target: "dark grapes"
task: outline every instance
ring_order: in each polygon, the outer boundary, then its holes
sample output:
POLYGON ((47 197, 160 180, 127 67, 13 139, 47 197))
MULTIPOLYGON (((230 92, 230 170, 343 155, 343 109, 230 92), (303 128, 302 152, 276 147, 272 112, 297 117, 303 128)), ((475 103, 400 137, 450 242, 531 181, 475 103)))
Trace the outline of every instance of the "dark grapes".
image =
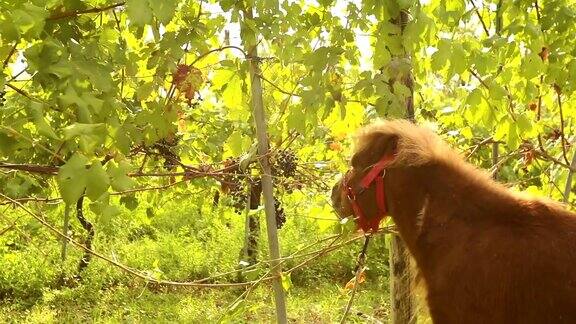
MULTIPOLYGON (((222 192, 231 197, 232 206, 237 214, 241 214, 248 207, 252 210, 258 209, 261 205, 262 187, 262 181, 260 176, 249 176, 250 172, 244 173, 239 166, 239 161, 237 158, 224 161, 225 172, 221 180, 222 188, 222 192), (247 207, 248 197, 251 198, 247 207)), ((277 176, 281 177, 280 186, 290 177, 295 176, 296 164, 296 157, 292 152, 286 151, 282 151, 272 158, 272 166, 279 166, 277 176)), ((281 228, 286 221, 285 214, 280 202, 277 199, 275 204, 277 227, 281 228)))
POLYGON ((180 165, 180 160, 179 156, 172 151, 172 148, 177 146, 180 139, 178 136, 176 136, 169 140, 167 139, 162 139, 157 142, 153 145, 153 149, 156 149, 158 152, 165 160, 163 165, 166 170, 170 171, 174 170, 176 166, 180 165))
POLYGON ((256 178, 258 179, 251 179, 250 182, 250 209, 253 210, 257 209, 260 205, 260 201, 262 190, 262 185, 261 178, 256 178))
POLYGON ((5 103, 6 99, 5 96, 6 92, 4 91, 0 91, 0 107, 3 107, 5 103))
POLYGON ((295 176, 296 172, 297 162, 297 158, 293 151, 286 150, 282 150, 277 153, 274 159, 273 164, 273 175, 277 176, 281 176, 287 178, 291 178, 295 176))
POLYGON ((167 157, 166 156, 163 165, 165 169, 165 170, 170 171, 174 170, 177 165, 178 158, 179 157, 174 154, 167 157))
POLYGON ((247 196, 246 192, 243 187, 239 185, 240 186, 235 186, 234 190, 231 190, 229 194, 230 194, 232 201, 232 205, 234 209, 235 213, 239 215, 242 214, 245 209, 246 204, 247 200, 247 196))
POLYGON ((224 166, 228 168, 225 176, 223 177, 222 186, 223 191, 228 194, 231 198, 234 209, 237 214, 241 214, 245 209, 246 204, 247 200, 247 191, 245 188, 245 183, 243 179, 241 169, 240 171, 238 160, 236 159, 229 159, 224 162, 224 166))
POLYGON ((277 229, 281 229, 285 223, 286 221, 286 215, 285 215, 283 207, 281 207, 281 203, 279 200, 275 199, 275 207, 276 221, 277 229))

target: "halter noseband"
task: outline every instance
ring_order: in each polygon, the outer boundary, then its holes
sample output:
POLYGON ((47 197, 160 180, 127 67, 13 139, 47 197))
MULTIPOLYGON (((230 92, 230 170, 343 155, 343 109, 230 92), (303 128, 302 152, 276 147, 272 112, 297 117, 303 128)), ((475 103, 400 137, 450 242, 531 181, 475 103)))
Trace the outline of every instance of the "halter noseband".
POLYGON ((386 200, 384 186, 384 178, 386 171, 385 169, 395 160, 395 154, 387 154, 371 167, 367 174, 361 179, 358 192, 356 192, 349 183, 349 171, 345 176, 343 184, 343 189, 351 205, 354 215, 357 219, 358 226, 365 232, 373 231, 374 232, 378 230, 380 221, 382 220, 387 213, 386 200), (367 217, 360 206, 357 201, 357 196, 361 194, 374 183, 375 182, 376 186, 375 191, 376 201, 378 208, 378 214, 367 217))

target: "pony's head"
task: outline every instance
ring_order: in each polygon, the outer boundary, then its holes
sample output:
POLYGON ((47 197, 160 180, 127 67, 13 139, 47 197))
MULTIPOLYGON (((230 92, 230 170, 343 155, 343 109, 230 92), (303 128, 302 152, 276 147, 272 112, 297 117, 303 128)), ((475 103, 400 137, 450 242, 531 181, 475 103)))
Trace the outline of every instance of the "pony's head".
POLYGON ((453 152, 441 141, 437 135, 427 128, 417 126, 407 121, 399 120, 393 121, 379 121, 363 128, 356 134, 354 150, 351 160, 351 167, 342 178, 333 188, 332 193, 333 204, 340 217, 345 217, 353 215, 359 218, 359 213, 370 219, 381 218, 383 213, 393 212, 394 202, 399 199, 398 194, 409 192, 417 194, 421 188, 407 188, 417 183, 418 170, 440 159, 449 159, 453 152))

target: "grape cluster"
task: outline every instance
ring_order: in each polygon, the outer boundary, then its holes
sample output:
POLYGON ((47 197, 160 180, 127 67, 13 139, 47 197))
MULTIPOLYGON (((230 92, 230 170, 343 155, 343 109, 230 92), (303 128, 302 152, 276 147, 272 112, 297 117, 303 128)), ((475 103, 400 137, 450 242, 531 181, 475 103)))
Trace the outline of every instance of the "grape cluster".
POLYGON ((232 205, 236 214, 241 215, 245 209, 246 204, 247 200, 247 196, 246 192, 242 186, 236 186, 234 190, 229 193, 231 196, 232 201, 232 205))
POLYGON ((254 210, 259 208, 261 199, 262 187, 261 178, 250 178, 248 183, 249 187, 249 193, 246 189, 245 183, 242 177, 237 175, 233 175, 231 180, 234 181, 232 186, 230 188, 229 194, 232 199, 232 204, 237 214, 241 214, 245 210, 248 196, 248 193, 250 196, 250 209, 254 210))
MULTIPOLYGON (((232 206, 237 214, 242 214, 246 207, 249 195, 250 203, 249 208, 252 210, 258 209, 261 205, 262 183, 260 176, 253 176, 246 178, 246 174, 243 173, 239 166, 239 160, 237 158, 224 161, 224 166, 227 170, 221 181, 222 185, 222 192, 231 197, 232 206)), ((297 162, 297 158, 293 151, 282 150, 272 156, 271 162, 272 170, 272 174, 278 178, 276 184, 288 191, 291 191, 295 181, 297 162)), ((275 209, 277 228, 281 229, 286 222, 286 216, 281 202, 275 197, 275 209)))
POLYGON ((286 221, 286 215, 285 215, 283 207, 281 206, 281 202, 277 199, 275 199, 275 205, 276 223, 277 229, 281 229, 285 223, 286 221))
POLYGON ((232 205, 234 209, 237 214, 241 214, 244 209, 245 204, 247 200, 246 192, 242 185, 242 178, 240 177, 241 171, 239 167, 239 163, 238 159, 228 159, 224 162, 224 166, 227 170, 222 180, 222 191, 226 194, 230 196, 232 201, 232 205))
POLYGON ((179 141, 179 137, 175 137, 170 140, 166 139, 162 139, 155 143, 152 148, 158 151, 159 155, 161 155, 165 160, 163 165, 166 170, 171 171, 179 164, 180 160, 179 156, 172 151, 172 148, 177 146, 179 141))
POLYGON ((250 181, 250 209, 253 210, 257 209, 260 205, 261 196, 262 190, 262 185, 261 178, 259 177, 256 179, 251 178, 250 181))
POLYGON ((6 92, 2 90, 0 90, 0 107, 3 107, 5 104, 6 99, 5 96, 6 92))
POLYGON ((273 158, 272 169, 273 175, 287 178, 291 178, 295 176, 296 172, 297 162, 297 158, 293 151, 286 150, 279 151, 273 158))

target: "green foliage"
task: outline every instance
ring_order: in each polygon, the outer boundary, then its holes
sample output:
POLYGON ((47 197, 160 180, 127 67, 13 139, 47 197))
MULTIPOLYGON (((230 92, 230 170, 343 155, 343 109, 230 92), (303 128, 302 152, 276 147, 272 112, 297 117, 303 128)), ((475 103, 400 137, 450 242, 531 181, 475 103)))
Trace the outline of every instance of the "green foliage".
MULTIPOLYGON (((252 156, 255 140, 248 60, 259 61, 272 150, 292 149, 299 160, 297 176, 288 180, 276 175, 277 192, 288 218, 280 242, 285 256, 320 237, 342 230, 326 200, 335 174, 345 170, 352 132, 376 117, 405 118, 407 101, 413 100, 417 121, 429 123, 481 168, 497 168, 499 179, 536 194, 562 199, 572 155, 576 113, 576 4, 574 0, 528 1, 375 1, 253 1, 129 0, 122 4, 104 0, 5 1, 0 4, 0 65, 0 192, 8 197, 33 200, 49 198, 73 207, 80 196, 87 196, 85 212, 96 230, 95 247, 123 254, 127 262, 162 278, 186 280, 236 267, 244 235, 243 219, 232 214, 223 170, 226 159, 252 156), (259 58, 250 57, 242 45, 252 36, 259 40, 259 58), (499 161, 493 166, 492 147, 488 138, 498 142, 499 161), (222 188, 222 199, 212 210, 213 192, 222 188), (242 10, 254 5, 255 18, 247 19, 242 10)), ((49 239, 50 268, 43 273, 29 250, 7 252, 6 269, 0 284, 5 294, 40 296, 61 273, 73 273, 74 264, 57 264, 57 242, 49 239), (18 269, 30 269, 30 281, 25 281, 18 269)), ((291 293, 317 279, 346 281, 356 251, 344 250, 325 259, 322 267, 313 266, 290 275, 291 293)), ((93 289, 101 289, 107 280, 120 282, 128 279, 96 262, 87 269, 86 280, 102 280, 93 289)), ((62 224, 62 206, 29 203, 35 212, 42 211, 53 224, 62 224)), ((251 177, 259 177, 258 167, 245 158, 242 167, 251 177)), ((0 230, 18 220, 15 211, 0 219, 0 230)), ((375 266, 383 276, 388 272, 383 260, 375 266)), ((77 238, 81 241, 86 235, 74 221, 77 238)), ((266 258, 265 241, 262 237, 260 256, 266 258)), ((27 233, 28 221, 14 225, 27 233)))

